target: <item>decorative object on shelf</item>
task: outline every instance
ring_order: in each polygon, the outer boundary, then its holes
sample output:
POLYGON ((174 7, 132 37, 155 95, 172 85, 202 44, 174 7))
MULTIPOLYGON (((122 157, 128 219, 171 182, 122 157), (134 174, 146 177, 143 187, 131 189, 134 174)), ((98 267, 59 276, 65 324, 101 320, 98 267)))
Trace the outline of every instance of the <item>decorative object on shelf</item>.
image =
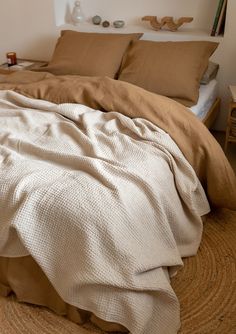
POLYGON ((96 15, 92 17, 92 21, 94 25, 100 25, 102 21, 102 18, 98 15, 96 15))
POLYGON ((160 22, 158 21, 156 16, 144 16, 143 18, 142 16, 142 21, 146 21, 150 22, 150 24, 154 30, 160 30, 162 28, 163 24, 163 20, 162 18, 160 22))
POLYGON ((102 26, 106 28, 110 26, 110 22, 108 21, 103 21, 102 24, 102 26))
POLYGON ((167 17, 165 19, 166 25, 167 25, 169 30, 172 31, 177 31, 179 27, 183 25, 185 23, 189 23, 193 21, 193 17, 183 17, 179 18, 176 22, 174 22, 173 17, 167 17))
POLYGON ((124 27, 125 23, 124 20, 117 20, 113 22, 113 26, 116 28, 120 28, 124 27))
POLYGON ((82 22, 83 20, 84 22, 84 15, 81 8, 81 4, 79 0, 77 0, 76 2, 75 0, 74 7, 72 13, 72 20, 75 25, 76 25, 82 22))
POLYGON ((150 23, 150 24, 154 30, 159 30, 163 28, 166 25, 170 31, 177 31, 179 27, 185 23, 188 23, 193 21, 193 17, 182 17, 177 20, 175 23, 173 17, 167 16, 163 17, 159 22, 156 16, 144 16, 143 18, 142 16, 142 21, 149 21, 150 23))

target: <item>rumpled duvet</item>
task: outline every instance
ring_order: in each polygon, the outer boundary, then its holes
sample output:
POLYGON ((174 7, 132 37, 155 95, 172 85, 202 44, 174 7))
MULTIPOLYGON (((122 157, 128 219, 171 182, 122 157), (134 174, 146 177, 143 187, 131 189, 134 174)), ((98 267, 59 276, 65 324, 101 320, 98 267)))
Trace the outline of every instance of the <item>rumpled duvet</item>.
MULTIPOLYGON (((176 334, 180 325, 178 300, 170 285, 170 278, 182 264, 181 258, 196 254, 201 238, 202 227, 201 216, 209 212, 208 198, 213 203, 220 195, 212 196, 212 185, 208 186, 210 171, 201 170, 204 164, 213 165, 207 151, 208 161, 199 161, 195 171, 179 147, 172 138, 175 134, 165 131, 149 120, 139 116, 131 118, 114 108, 104 111, 78 103, 56 103, 26 97, 26 89, 31 89, 27 81, 23 94, 3 89, 0 94, 0 256, 13 257, 32 256, 39 265, 64 301, 81 309, 89 310, 102 319, 122 324, 133 334, 176 334), (197 175, 196 170, 203 176, 207 197, 197 175)), ((233 194, 235 178, 224 156, 219 154, 219 167, 223 162, 226 167, 224 176, 228 181, 230 194, 233 194)), ((161 100, 161 105, 172 112, 172 107, 179 104, 161 100)), ((112 97, 103 95, 100 99, 104 104, 112 97)), ((98 86, 94 94, 98 97, 100 82, 93 81, 98 86)), ((116 102, 117 107, 123 96, 118 94, 116 102)), ((83 100, 89 99, 85 86, 83 100)), ((230 207, 234 206, 235 200, 231 198, 230 207)), ((49 76, 49 84, 55 79, 49 76)), ((186 143, 187 151, 192 144, 186 143)), ((40 84, 37 93, 41 95, 40 84)), ((189 114, 183 108, 183 115, 189 114)), ((228 198, 225 191, 224 202, 228 198)), ((167 123, 173 124, 169 117, 167 123)), ((215 179, 216 188, 220 186, 215 179)), ((137 115, 141 112, 138 108, 137 115)))
POLYGON ((204 125, 187 108, 171 99, 150 92, 128 83, 106 77, 82 77, 74 75, 56 76, 49 73, 37 73, 26 71, 14 73, 10 75, 0 75, 0 89, 10 89, 29 97, 46 100, 58 104, 68 102, 83 104, 92 108, 101 110, 105 112, 116 111, 133 119, 139 117, 150 121, 160 128, 168 133, 178 146, 183 154, 194 170, 203 186, 212 207, 225 207, 236 211, 236 177, 220 146, 204 125))

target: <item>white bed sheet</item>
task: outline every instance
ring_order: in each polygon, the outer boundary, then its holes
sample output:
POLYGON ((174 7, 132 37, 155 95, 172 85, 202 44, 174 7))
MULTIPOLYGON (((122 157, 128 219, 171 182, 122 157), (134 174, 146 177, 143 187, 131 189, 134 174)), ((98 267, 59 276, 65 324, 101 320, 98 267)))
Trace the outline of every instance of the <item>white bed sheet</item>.
POLYGON ((218 84, 215 78, 206 85, 201 85, 199 91, 199 96, 198 103, 190 108, 190 109, 196 116, 202 120, 203 120, 218 95, 218 84))

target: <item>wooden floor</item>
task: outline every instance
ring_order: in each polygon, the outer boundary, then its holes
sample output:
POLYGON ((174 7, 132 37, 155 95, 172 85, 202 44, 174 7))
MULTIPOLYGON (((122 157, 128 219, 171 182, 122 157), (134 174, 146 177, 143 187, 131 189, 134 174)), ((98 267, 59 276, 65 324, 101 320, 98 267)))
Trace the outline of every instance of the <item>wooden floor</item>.
MULTIPOLYGON (((236 174, 236 143, 229 143, 228 146, 226 154, 227 157, 236 174)), ((212 133, 217 140, 224 149, 225 136, 225 132, 216 131, 212 131, 212 133)))

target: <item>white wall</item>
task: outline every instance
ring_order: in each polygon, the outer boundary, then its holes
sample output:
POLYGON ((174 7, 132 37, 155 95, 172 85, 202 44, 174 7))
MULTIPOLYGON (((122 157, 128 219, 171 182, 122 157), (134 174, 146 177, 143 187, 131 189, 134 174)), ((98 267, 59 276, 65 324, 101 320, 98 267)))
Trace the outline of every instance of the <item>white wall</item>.
POLYGON ((6 60, 5 54, 9 51, 16 51, 18 56, 23 57, 27 57, 35 59, 49 59, 53 50, 54 42, 54 38, 52 33, 55 29, 54 8, 54 4, 53 0, 0 0, 0 63, 6 60))
MULTIPOLYGON (((140 24, 140 18, 145 15, 155 15, 159 17, 168 16, 180 17, 181 16, 194 16, 194 21, 188 26, 191 27, 205 29, 210 29, 215 12, 211 8, 215 8, 218 0, 127 0, 81 0, 81 6, 88 20, 95 15, 100 15, 105 20, 113 21, 119 19, 123 19, 129 24, 140 24)), ((74 0, 54 0, 56 11, 56 22, 58 26, 67 23, 68 16, 65 17, 65 13, 72 11, 74 0)))
MULTIPOLYGON (((235 64, 236 54, 236 22, 235 18, 236 8, 236 0, 228 0, 228 7, 225 34, 223 38, 210 38, 209 35, 213 22, 218 0, 115 0, 81 0, 82 8, 86 16, 88 23, 93 15, 99 14, 104 19, 112 21, 116 19, 124 19, 127 24, 127 28, 123 31, 145 31, 144 38, 160 40, 167 39, 171 40, 186 39, 208 39, 220 41, 220 45, 212 59, 220 63, 220 71, 218 76, 220 88, 220 95, 223 101, 221 113, 215 126, 218 129, 224 129, 227 115, 228 92, 227 88, 228 84, 236 84, 236 68, 235 64), (193 22, 184 26, 180 29, 180 33, 156 32, 150 30, 146 22, 142 22, 140 18, 145 15, 155 15, 158 17, 167 16, 173 16, 177 18, 181 16, 194 16, 193 22), (193 33, 197 30, 204 30, 208 33, 202 34, 201 32, 193 33), (188 33, 191 29, 194 32, 188 33)), ((70 18, 70 13, 73 7, 74 0, 0 0, 0 62, 4 62, 6 52, 11 51, 16 51, 18 57, 34 59, 49 60, 52 54, 60 28, 78 29, 73 26, 69 25, 62 27, 61 24, 67 23, 70 18)), ((105 28, 99 28, 89 23, 77 28, 85 31, 94 30, 102 32, 105 28)), ((113 28, 108 31, 120 32, 113 28)))

